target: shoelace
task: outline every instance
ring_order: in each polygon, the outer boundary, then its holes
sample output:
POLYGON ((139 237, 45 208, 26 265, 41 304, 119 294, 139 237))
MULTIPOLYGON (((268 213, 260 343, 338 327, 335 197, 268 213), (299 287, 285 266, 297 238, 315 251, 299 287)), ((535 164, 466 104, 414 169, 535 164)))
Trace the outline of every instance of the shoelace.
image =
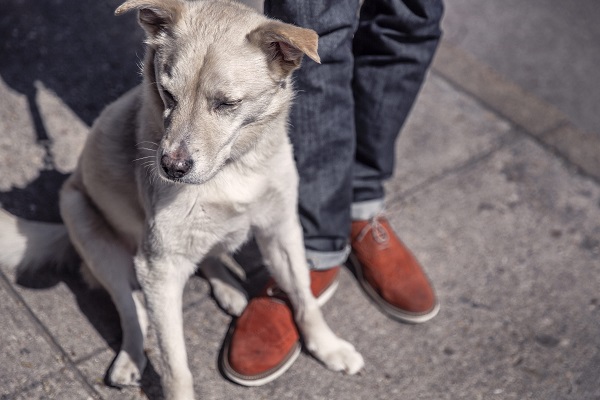
POLYGON ((379 244, 386 244, 389 240, 389 235, 387 231, 380 221, 381 216, 382 215, 378 214, 370 219, 368 223, 361 231, 357 237, 356 241, 361 241, 370 231, 374 240, 379 244))

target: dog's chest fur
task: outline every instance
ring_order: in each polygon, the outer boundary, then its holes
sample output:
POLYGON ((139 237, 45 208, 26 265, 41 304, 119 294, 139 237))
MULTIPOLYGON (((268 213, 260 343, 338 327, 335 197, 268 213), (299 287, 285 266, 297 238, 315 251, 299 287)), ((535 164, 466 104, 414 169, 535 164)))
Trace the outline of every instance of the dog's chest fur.
POLYGON ((149 228, 160 238, 160 242, 168 245, 169 252, 184 254, 197 262, 206 255, 206 250, 210 248, 208 255, 224 251, 233 252, 246 240, 253 225, 258 221, 269 218, 280 199, 279 190, 271 179, 263 173, 249 172, 243 175, 234 167, 226 167, 210 181, 202 185, 179 185, 157 186, 152 194, 152 214, 149 228))

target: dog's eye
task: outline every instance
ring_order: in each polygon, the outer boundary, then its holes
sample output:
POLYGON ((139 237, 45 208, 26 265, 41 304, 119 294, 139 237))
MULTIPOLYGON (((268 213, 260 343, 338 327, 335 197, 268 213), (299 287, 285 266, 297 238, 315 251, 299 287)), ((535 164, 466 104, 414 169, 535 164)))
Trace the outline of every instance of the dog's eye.
POLYGON ((215 103, 214 109, 218 111, 229 111, 233 110, 239 106, 241 104, 241 100, 216 100, 215 103))
POLYGON ((176 105, 176 101, 173 95, 167 90, 166 89, 162 89, 163 100, 167 108, 172 109, 176 105))

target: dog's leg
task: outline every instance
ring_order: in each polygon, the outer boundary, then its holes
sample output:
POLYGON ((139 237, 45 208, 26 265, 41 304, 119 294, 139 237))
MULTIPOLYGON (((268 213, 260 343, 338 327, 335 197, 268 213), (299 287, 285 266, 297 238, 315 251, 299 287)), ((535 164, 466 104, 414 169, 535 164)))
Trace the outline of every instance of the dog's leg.
POLYGON ((362 356, 356 351, 352 345, 336 336, 325 322, 320 309, 310 289, 310 278, 304 250, 301 229, 294 210, 290 209, 289 217, 284 221, 256 229, 256 238, 263 255, 267 267, 278 284, 288 295, 294 308, 296 321, 309 351, 329 368, 333 370, 340 370, 350 374, 356 373, 363 367, 364 363, 362 356))
POLYGON ((109 293, 119 313, 123 335, 121 349, 109 370, 107 377, 109 384, 116 386, 136 386, 140 384, 140 380, 147 361, 143 348, 147 325, 146 311, 142 300, 133 292, 137 285, 133 265, 133 255, 117 239, 103 218, 89 202, 86 196, 80 189, 76 179, 73 175, 63 186, 60 197, 60 207, 61 215, 67 227, 72 242, 94 276, 109 293))
POLYGON ((199 266, 203 274, 209 282, 211 286, 213 294, 220 307, 233 316, 239 316, 245 308, 247 304, 247 300, 245 292, 241 285, 232 275, 224 264, 219 259, 212 257, 207 257, 199 266))
MULTIPOLYGON (((137 254, 134 261, 137 275, 146 299, 150 320, 156 332, 161 355, 162 367, 162 385, 166 400, 192 400, 194 396, 192 376, 188 366, 184 338, 182 308, 182 296, 185 283, 195 270, 195 263, 181 256, 173 255, 152 254, 151 245, 147 244, 141 246, 147 250, 137 254)), ((145 243, 152 243, 154 240, 149 240, 145 243)))

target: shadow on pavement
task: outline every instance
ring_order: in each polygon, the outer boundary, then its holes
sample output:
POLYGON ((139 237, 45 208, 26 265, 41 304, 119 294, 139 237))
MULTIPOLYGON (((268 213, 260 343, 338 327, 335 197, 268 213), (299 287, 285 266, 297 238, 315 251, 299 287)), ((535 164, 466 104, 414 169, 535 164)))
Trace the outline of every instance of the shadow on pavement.
MULTIPOLYGON (((21 274, 17 276, 17 284, 30 289, 44 289, 52 287, 62 282, 68 287, 75 297, 78 307, 82 313, 111 349, 117 354, 120 348, 122 336, 118 314, 107 292, 101 289, 90 290, 73 267, 72 269, 59 272, 56 269, 52 270, 46 269, 38 271, 34 274, 21 274)), ((157 400, 163 398, 159 375, 150 360, 142 376, 141 389, 150 400, 157 400)), ((104 367, 108 370, 109 364, 104 367)))
MULTIPOLYGON (((49 137, 37 103, 35 82, 40 81, 60 98, 77 116, 89 126, 105 106, 140 81, 137 65, 144 55, 142 30, 137 25, 134 13, 121 17, 113 16, 114 10, 123 1, 117 0, 95 1, 90 0, 76 1, 51 0, 41 2, 32 0, 5 0, 2 5, 0 20, 0 77, 10 88, 26 97, 29 109, 39 144, 47 148, 49 137)), ((0 193, 0 201, 6 209, 20 216, 35 220, 58 221, 57 193, 66 176, 55 171, 44 171, 38 179, 25 188, 0 193)))

